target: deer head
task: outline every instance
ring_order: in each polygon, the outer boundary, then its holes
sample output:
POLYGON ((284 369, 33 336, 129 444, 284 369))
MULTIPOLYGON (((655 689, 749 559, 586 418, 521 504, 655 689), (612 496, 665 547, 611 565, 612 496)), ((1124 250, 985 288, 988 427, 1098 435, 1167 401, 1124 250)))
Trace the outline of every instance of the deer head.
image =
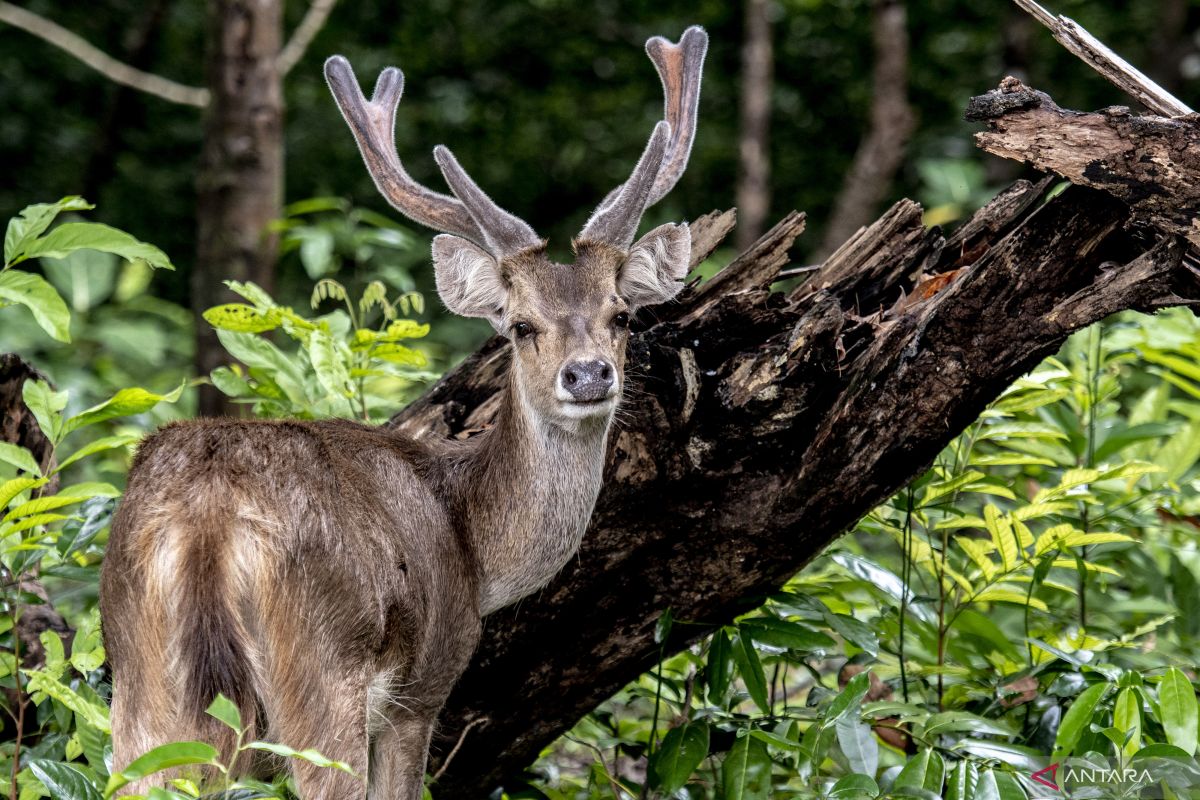
POLYGON ((620 397, 629 317, 640 307, 669 300, 677 294, 688 271, 691 241, 686 224, 666 224, 634 241, 643 212, 669 192, 684 172, 694 137, 707 35, 700 27, 690 27, 675 45, 660 37, 650 38, 645 47, 661 78, 665 96, 665 118, 657 124, 631 177, 605 197, 573 243, 574 264, 553 263, 546 254, 546 244, 526 222, 500 208, 479 188, 445 146, 434 147, 434 157, 454 196, 444 195, 418 184, 406 173, 394 147, 395 114, 403 91, 404 77, 394 66, 381 72, 370 102, 364 97, 348 60, 333 56, 325 64, 325 76, 379 190, 396 209, 413 220, 441 232, 432 242, 437 289, 446 307, 459 315, 484 318, 513 343, 515 380, 523 401, 545 419, 561 422, 610 417, 620 397))

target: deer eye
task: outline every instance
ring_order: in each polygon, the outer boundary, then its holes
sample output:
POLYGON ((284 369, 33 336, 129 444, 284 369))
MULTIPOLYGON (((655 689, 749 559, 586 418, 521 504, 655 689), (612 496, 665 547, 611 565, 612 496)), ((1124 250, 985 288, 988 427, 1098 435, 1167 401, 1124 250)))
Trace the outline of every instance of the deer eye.
POLYGON ((626 312, 622 311, 613 317, 613 324, 619 328, 627 328, 630 322, 630 315, 626 312))
POLYGON ((533 327, 527 323, 523 322, 518 322, 513 325, 512 329, 517 337, 523 339, 532 335, 536 332, 533 327))

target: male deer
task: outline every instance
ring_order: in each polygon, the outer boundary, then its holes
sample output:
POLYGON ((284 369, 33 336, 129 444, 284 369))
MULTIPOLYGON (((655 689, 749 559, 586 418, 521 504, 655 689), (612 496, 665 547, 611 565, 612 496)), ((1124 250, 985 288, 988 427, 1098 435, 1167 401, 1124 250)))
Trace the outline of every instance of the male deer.
MULTIPOLYGON (((130 473, 128 491, 113 524, 100 590, 105 639, 114 675, 112 719, 115 766, 120 769, 145 750, 168 741, 202 739, 230 752, 233 737, 204 711, 219 692, 236 702, 251 735, 318 751, 366 776, 370 798, 419 799, 434 719, 477 646, 481 617, 533 592, 552 578, 579 547, 601 485, 608 430, 621 394, 629 318, 637 308, 673 298, 688 270, 691 237, 685 224, 664 224, 633 242, 642 213, 675 186, 686 165, 694 135, 706 33, 692 26, 676 45, 654 37, 646 45, 664 85, 665 111, 631 177, 604 199, 574 242, 575 264, 553 263, 532 227, 494 204, 441 145, 433 153, 454 196, 433 192, 408 176, 395 152, 394 121, 404 77, 396 68, 384 69, 368 102, 346 58, 330 57, 324 72, 376 185, 397 211, 442 233, 432 243, 437 289, 447 308, 461 315, 486 318, 513 343, 508 385, 493 428, 465 442, 421 441, 348 421, 201 420, 168 426, 143 442, 130 473)), ((308 799, 362 797, 363 787, 353 776, 297 761, 292 767, 299 794, 308 799)), ((129 787, 144 794, 152 780, 129 787)))

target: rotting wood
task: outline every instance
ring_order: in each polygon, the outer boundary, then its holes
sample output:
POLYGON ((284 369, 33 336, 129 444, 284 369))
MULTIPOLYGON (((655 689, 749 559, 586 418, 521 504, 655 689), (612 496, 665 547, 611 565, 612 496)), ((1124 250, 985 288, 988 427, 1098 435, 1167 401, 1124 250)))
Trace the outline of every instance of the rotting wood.
POLYGON ((990 130, 976 134, 976 144, 989 153, 1029 163, 1041 170, 1053 172, 1075 183, 1103 190, 1126 202, 1133 209, 1132 222, 1148 224, 1166 233, 1185 236, 1194 244, 1200 244, 1200 132, 1196 115, 1178 118, 1134 114, 1126 107, 1112 107, 1088 114, 1059 108, 1049 96, 1008 77, 996 89, 971 100, 966 113, 967 120, 985 122, 990 130))

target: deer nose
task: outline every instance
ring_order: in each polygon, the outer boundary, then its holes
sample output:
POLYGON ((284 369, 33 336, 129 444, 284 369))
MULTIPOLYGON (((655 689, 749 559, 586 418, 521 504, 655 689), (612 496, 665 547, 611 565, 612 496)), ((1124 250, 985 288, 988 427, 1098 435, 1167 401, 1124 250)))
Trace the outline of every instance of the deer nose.
POLYGON ((560 382, 575 401, 581 402, 602 400, 609 395, 614 385, 615 378, 613 366, 604 359, 576 361, 568 364, 560 371, 560 382))

